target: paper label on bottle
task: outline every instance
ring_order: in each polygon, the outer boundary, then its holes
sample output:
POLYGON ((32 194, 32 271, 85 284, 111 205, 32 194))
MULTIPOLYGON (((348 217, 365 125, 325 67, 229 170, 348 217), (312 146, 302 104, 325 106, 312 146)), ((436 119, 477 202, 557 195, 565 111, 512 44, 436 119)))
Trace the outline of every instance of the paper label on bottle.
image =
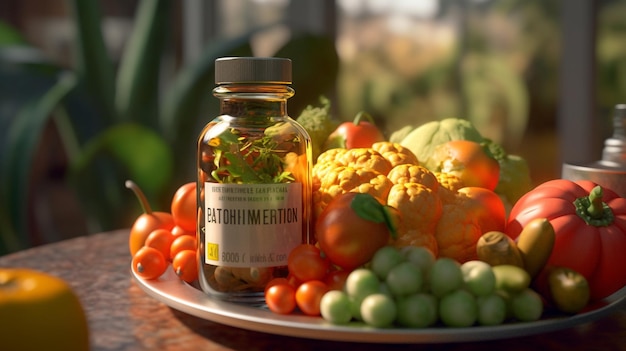
POLYGON ((206 182, 204 186, 205 263, 218 266, 243 267, 270 267, 287 265, 287 258, 291 250, 302 242, 303 218, 302 183, 252 184, 223 184, 206 182))

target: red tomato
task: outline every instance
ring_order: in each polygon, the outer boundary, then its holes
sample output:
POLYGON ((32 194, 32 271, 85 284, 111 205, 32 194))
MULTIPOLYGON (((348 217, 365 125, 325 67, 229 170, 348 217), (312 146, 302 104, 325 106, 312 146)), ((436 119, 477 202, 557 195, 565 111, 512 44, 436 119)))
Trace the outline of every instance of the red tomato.
POLYGON ((486 188, 490 190, 494 190, 498 184, 500 172, 500 167, 498 161, 494 158, 478 143, 466 140, 452 140, 440 145, 436 149, 434 158, 438 160, 441 171, 453 174, 460 178, 465 186, 473 186, 486 188))
POLYGON ((320 316, 320 302, 323 296, 328 290, 328 286, 324 282, 317 280, 312 280, 303 283, 298 287, 295 294, 296 304, 301 311, 307 315, 314 316, 320 316))
POLYGON ((294 248, 290 253, 288 259, 288 268, 290 273, 299 281, 320 280, 324 278, 330 266, 330 262, 326 257, 322 257, 321 250, 314 245, 308 244, 301 244, 294 248))
POLYGON ((315 232, 320 248, 332 263, 348 271, 352 270, 368 262, 377 250, 388 243, 392 231, 388 219, 391 211, 376 200, 372 195, 350 192, 337 196, 325 209, 316 220, 315 232), (377 216, 369 217, 372 213, 377 216))
POLYGON ((510 213, 506 233, 513 238, 517 238, 523 227, 535 218, 547 218, 553 226, 556 235, 554 247, 544 270, 545 273, 550 267, 564 267, 572 269, 580 273, 588 280, 593 301, 604 298, 626 285, 626 211, 626 200, 609 189, 603 189, 591 181, 573 181, 562 179, 557 179, 543 183, 527 193, 516 202, 510 213))
POLYGON ((355 118, 353 122, 345 122, 339 125, 328 138, 324 149, 335 148, 345 148, 349 149, 356 148, 370 148, 375 142, 385 141, 385 137, 375 124, 371 116, 364 112, 360 112, 355 118))
POLYGON ((488 189, 480 187, 465 187, 458 190, 459 193, 463 193, 476 202, 476 206, 471 206, 474 210, 473 216, 477 217, 482 232, 485 233, 489 231, 498 231, 502 232, 505 230, 506 222, 506 212, 504 204, 499 195, 488 189))
POLYGON ((167 268, 167 261, 160 251, 151 247, 145 246, 140 249, 137 252, 133 257, 132 262, 132 269, 139 277, 150 280, 158 278, 164 273, 167 268))
POLYGON ((268 307, 271 311, 280 314, 288 314, 295 310, 296 304, 296 289, 292 285, 283 283, 279 283, 271 286, 265 292, 265 300, 268 307))
POLYGON ((197 205, 196 182, 189 182, 179 187, 175 193, 171 203, 171 212, 176 226, 180 227, 186 231, 191 232, 195 232, 197 223, 197 205))

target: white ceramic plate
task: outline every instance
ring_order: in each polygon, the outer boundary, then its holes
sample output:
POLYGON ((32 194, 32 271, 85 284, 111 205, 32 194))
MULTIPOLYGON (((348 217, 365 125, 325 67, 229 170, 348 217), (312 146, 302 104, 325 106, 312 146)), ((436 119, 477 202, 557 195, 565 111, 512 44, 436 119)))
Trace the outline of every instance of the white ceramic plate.
POLYGON ((615 312, 624 302, 626 295, 626 287, 607 298, 602 303, 586 312, 571 316, 550 318, 528 323, 510 323, 497 326, 477 326, 465 328, 455 328, 435 327, 420 329, 398 328, 380 329, 359 325, 340 326, 331 324, 321 318, 294 314, 290 315, 279 315, 271 312, 267 309, 227 302, 208 296, 198 289, 181 281, 170 268, 158 280, 144 280, 131 273, 141 288, 150 296, 173 308, 192 315, 218 323, 240 328, 274 334, 289 336, 328 340, 379 343, 432 343, 478 341, 517 337, 548 332, 567 328, 595 320, 615 312))

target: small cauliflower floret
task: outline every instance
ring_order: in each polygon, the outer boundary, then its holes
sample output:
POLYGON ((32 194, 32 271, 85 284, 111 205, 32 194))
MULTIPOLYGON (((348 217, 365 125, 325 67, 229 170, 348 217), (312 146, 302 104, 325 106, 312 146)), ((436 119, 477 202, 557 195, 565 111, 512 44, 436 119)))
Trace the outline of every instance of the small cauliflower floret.
POLYGON ((319 178, 319 189, 313 192, 314 212, 315 218, 321 213, 335 197, 343 193, 352 192, 368 193, 372 195, 382 203, 386 199, 392 184, 385 175, 379 173, 371 169, 357 168, 346 166, 338 166, 331 169, 319 178))
POLYGON ((402 164, 407 164, 418 165, 419 161, 413 152, 398 143, 385 141, 381 142, 377 142, 372 145, 372 149, 376 151, 381 154, 384 158, 388 160, 392 166, 396 166, 402 164))
POLYGON ((428 249, 438 258, 439 252, 438 245, 436 240, 433 234, 429 233, 425 233, 419 230, 415 229, 410 229, 403 232, 398 232, 398 239, 396 240, 390 239, 390 245, 395 246, 393 247, 401 248, 409 246, 424 247, 428 249))
POLYGON ((393 184, 390 190, 387 199, 387 205, 396 208, 400 214, 400 221, 398 227, 398 233, 408 232, 415 229, 428 234, 434 234, 437 223, 442 215, 442 205, 441 201, 435 192, 431 189, 422 184, 416 183, 393 184))
POLYGON ((321 180, 327 173, 337 168, 344 166, 344 165, 338 162, 332 160, 325 162, 319 162, 314 165, 312 169, 313 190, 315 190, 319 188, 321 180))
POLYGON ((396 166, 389 172, 387 176, 394 184, 415 183, 422 184, 436 192, 439 190, 440 185, 436 176, 430 171, 424 167, 419 165, 402 164, 396 166))
POLYGON ((340 156, 341 155, 347 152, 348 150, 344 148, 334 148, 325 151, 319 155, 316 161, 316 164, 322 164, 337 161, 340 156))
POLYGON ((455 201, 455 197, 458 190, 464 187, 464 185, 461 179, 453 174, 441 172, 433 172, 438 181, 440 185, 438 193, 443 203, 447 203, 455 201))
POLYGON ((311 139, 312 153, 314 160, 323 150, 323 145, 330 134, 334 131, 338 124, 337 122, 332 120, 330 109, 330 100, 325 97, 320 97, 321 106, 316 107, 309 105, 305 108, 297 119, 300 125, 305 128, 311 139))
POLYGON ((354 149, 349 149, 344 153, 340 154, 337 158, 339 162, 346 166, 349 166, 355 168, 363 168, 376 171, 381 174, 386 175, 392 168, 391 164, 378 152, 370 148, 356 148, 354 149))
POLYGON ((435 236, 439 249, 439 256, 452 258, 462 263, 470 260, 477 259, 476 250, 476 244, 482 234, 481 228, 477 218, 472 215, 473 207, 475 202, 468 198, 465 194, 457 193, 452 201, 444 204, 441 218, 439 220, 436 227, 435 236))

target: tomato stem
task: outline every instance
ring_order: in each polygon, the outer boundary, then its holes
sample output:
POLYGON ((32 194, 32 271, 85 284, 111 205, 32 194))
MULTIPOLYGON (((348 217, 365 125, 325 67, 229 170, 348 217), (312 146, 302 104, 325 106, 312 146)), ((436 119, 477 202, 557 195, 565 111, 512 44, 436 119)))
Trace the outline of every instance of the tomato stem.
POLYGON ((145 195, 140 188, 136 183, 130 180, 126 180, 125 185, 128 189, 131 189, 136 196, 140 203, 145 214, 151 214, 152 212, 151 206, 150 206, 148 201, 145 195))
POLYGON ((614 215, 610 207, 602 201, 603 193, 601 186, 597 186, 592 189, 588 196, 579 198, 574 201, 574 206, 575 204, 577 214, 589 225, 598 226, 609 226, 613 221, 614 215))
POLYGON ((373 117, 368 113, 364 111, 360 111, 355 117, 355 118, 353 122, 354 125, 358 125, 360 124, 362 120, 364 120, 372 124, 375 124, 373 117))

